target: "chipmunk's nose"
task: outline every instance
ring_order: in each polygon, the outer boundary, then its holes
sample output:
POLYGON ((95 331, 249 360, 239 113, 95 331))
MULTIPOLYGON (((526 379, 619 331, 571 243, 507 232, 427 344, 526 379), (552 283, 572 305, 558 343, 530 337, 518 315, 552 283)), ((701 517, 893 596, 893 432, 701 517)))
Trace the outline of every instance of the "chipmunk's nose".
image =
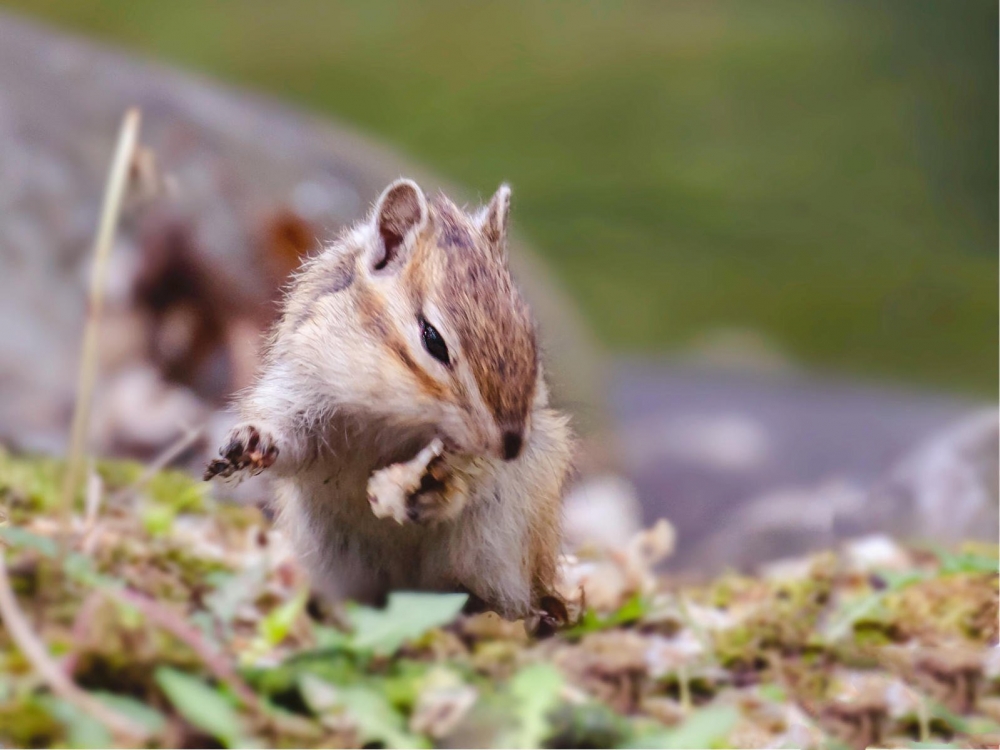
POLYGON ((510 461, 518 457, 521 451, 523 442, 522 432, 516 431, 506 431, 503 435, 503 457, 505 461, 510 461))

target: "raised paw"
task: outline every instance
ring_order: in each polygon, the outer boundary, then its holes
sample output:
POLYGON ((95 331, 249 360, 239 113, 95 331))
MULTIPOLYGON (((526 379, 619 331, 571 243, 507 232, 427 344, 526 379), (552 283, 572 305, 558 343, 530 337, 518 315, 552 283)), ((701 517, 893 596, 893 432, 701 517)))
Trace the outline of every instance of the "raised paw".
POLYGON ((420 524, 432 524, 453 518, 461 509, 465 491, 459 476, 451 473, 443 461, 437 459, 429 465, 421 478, 419 487, 407 496, 405 501, 406 517, 409 522, 420 524))
POLYGON ((251 424, 243 424, 236 427, 230 432, 227 440, 220 452, 220 458, 210 461, 204 473, 204 479, 209 480, 217 476, 226 478, 240 472, 247 471, 249 476, 254 476, 274 464, 278 454, 278 448, 275 441, 269 433, 251 424))
POLYGON ((469 488, 461 472, 456 472, 447 457, 441 454, 440 441, 434 441, 411 461, 388 466, 374 473, 368 482, 368 497, 373 513, 379 518, 392 518, 399 524, 430 524, 455 518, 464 506, 469 488))

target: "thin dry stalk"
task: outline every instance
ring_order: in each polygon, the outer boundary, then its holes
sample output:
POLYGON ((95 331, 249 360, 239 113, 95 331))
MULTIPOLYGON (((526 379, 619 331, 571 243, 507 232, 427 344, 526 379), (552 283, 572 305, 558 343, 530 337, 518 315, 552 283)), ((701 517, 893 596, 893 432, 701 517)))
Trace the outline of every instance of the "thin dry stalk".
POLYGON ((64 673, 70 678, 74 673, 79 660, 80 646, 86 642, 92 622, 100 604, 104 601, 103 592, 96 590, 91 592, 83 602, 77 612, 71 631, 72 644, 69 652, 63 657, 61 667, 64 673))
POLYGON ((87 482, 85 498, 84 521, 84 527, 85 533, 88 533, 95 525, 99 512, 101 503, 104 493, 104 488, 101 476, 96 470, 92 461, 88 468, 87 482))
MULTIPOLYGON (((204 433, 204 426, 193 428, 186 428, 185 433, 157 456, 143 472, 136 481, 112 494, 109 499, 112 505, 126 501, 153 479, 160 471, 197 440, 204 433)), ((104 496, 103 485, 98 474, 91 468, 87 491, 83 538, 81 544, 81 549, 84 554, 90 554, 99 535, 100 527, 97 521, 101 503, 104 496)))
POLYGON ((198 440, 204 433, 206 427, 202 426, 187 429, 175 442, 168 446, 158 455, 153 460, 133 483, 115 492, 111 497, 113 502, 120 502, 130 497, 144 487, 163 469, 198 440))
POLYGON ((86 714, 98 720, 115 735, 130 743, 143 744, 149 737, 149 732, 79 688, 51 657, 43 643, 36 637, 20 608, 12 589, 6 566, 5 557, 0 550, 0 617, 7 632, 37 673, 55 694, 67 701, 86 714))
POLYGON ((120 131, 114 157, 108 175, 100 220, 93 251, 93 264, 77 392, 77 400, 73 418, 70 449, 63 489, 62 506, 64 524, 68 529, 74 493, 80 480, 97 367, 99 329, 104 300, 105 282, 111 249, 129 176, 130 167, 137 143, 140 121, 140 111, 133 107, 126 112, 120 131))

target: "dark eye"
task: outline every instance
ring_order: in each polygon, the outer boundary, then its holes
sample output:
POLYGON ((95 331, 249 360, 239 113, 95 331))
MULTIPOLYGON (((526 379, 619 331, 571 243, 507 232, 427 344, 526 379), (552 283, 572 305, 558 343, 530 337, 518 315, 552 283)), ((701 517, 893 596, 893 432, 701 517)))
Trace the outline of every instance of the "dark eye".
POLYGON ((425 348, 429 354, 441 362, 446 365, 450 364, 450 360, 448 350, 443 338, 439 332, 431 324, 421 317, 420 320, 422 340, 425 348))

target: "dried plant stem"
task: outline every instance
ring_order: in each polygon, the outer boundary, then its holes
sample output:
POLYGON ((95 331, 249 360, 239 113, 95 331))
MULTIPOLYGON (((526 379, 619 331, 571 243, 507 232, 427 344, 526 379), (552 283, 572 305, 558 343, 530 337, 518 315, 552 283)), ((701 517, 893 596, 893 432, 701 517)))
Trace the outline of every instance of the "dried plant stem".
POLYGON ((106 184, 100 220, 93 251, 93 262, 86 320, 67 468, 63 486, 62 509, 64 521, 67 528, 72 508, 72 500, 81 475, 85 444, 89 425, 90 410, 97 367, 99 327, 104 300, 105 281, 110 253, 128 180, 130 167, 137 143, 140 120, 140 110, 133 108, 126 111, 106 184))
POLYGON ((171 462, 192 445, 203 435, 206 428, 202 425, 194 427, 187 427, 184 433, 175 442, 168 446, 158 455, 152 461, 144 470, 138 479, 128 486, 119 490, 112 495, 112 501, 116 502, 124 500, 140 490, 171 462))
POLYGON ((4 627, 14 642, 39 675, 54 693, 104 725, 115 735, 127 741, 138 744, 145 742, 149 735, 147 731, 82 690, 71 680, 50 655, 44 645, 36 636, 17 603, 9 578, 4 554, 0 550, 0 614, 4 627))

